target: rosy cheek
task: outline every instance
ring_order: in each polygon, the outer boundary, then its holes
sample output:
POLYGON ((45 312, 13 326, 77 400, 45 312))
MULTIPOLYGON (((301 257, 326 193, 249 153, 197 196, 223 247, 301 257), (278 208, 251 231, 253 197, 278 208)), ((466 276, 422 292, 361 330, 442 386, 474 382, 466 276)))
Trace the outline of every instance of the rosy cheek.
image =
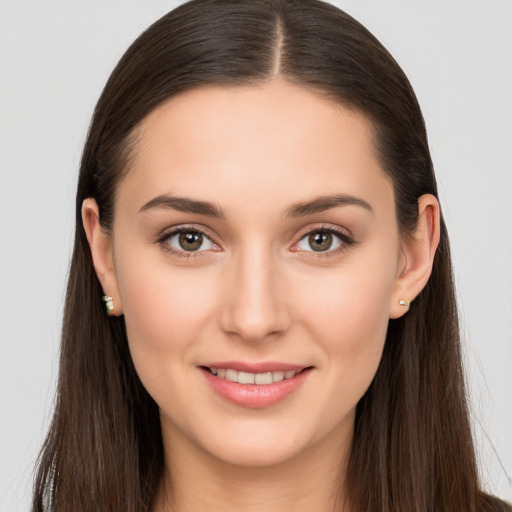
POLYGON ((378 361, 385 337, 388 322, 387 311, 392 281, 385 275, 375 275, 371 273, 359 275, 356 268, 350 273, 344 274, 340 272, 338 279, 331 279, 325 282, 323 287, 319 286, 310 289, 308 304, 304 309, 312 323, 311 330, 323 333, 323 337, 318 340, 320 344, 325 343, 330 353, 339 355, 347 366, 358 364, 364 365, 368 359, 378 361))
MULTIPOLYGON (((173 269, 165 260, 140 268, 136 272, 130 271, 120 275, 120 289, 123 299, 123 307, 130 345, 135 349, 135 345, 141 345, 150 350, 175 350, 180 345, 185 345, 196 338, 195 333, 211 309, 211 292, 214 287, 208 283, 212 280, 201 271, 193 272, 173 269)), ((127 262, 126 269, 131 265, 127 262)))
MULTIPOLYGON (((185 279, 180 273, 170 272, 169 265, 155 265, 146 266, 135 271, 120 272, 119 279, 128 339, 131 355, 137 372, 144 386, 159 404, 167 403, 176 393, 168 393, 172 389, 179 393, 180 380, 172 377, 180 375, 180 365, 187 356, 187 351, 198 340, 197 331, 201 316, 195 279, 185 279)), ((125 261, 125 268, 138 268, 125 261)))

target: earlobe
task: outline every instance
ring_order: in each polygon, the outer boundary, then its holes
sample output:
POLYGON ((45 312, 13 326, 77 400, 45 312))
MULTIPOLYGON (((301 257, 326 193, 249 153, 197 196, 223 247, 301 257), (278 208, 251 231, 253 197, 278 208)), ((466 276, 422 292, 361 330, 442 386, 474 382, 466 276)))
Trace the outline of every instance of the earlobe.
POLYGON ((108 305, 110 306, 107 312, 110 316, 118 316, 122 314, 122 309, 115 270, 111 242, 111 238, 102 228, 100 222, 99 209, 96 202, 93 198, 88 198, 83 201, 81 210, 83 226, 87 237, 95 271, 104 291, 104 295, 111 299, 108 305))
POLYGON ((440 239, 440 207, 437 198, 430 194, 425 194, 418 199, 418 222, 413 233, 402 237, 402 256, 403 262, 393 290, 390 307, 390 318, 398 318, 404 315, 410 307, 414 307, 412 303, 414 299, 426 285, 431 275, 435 255, 440 239))

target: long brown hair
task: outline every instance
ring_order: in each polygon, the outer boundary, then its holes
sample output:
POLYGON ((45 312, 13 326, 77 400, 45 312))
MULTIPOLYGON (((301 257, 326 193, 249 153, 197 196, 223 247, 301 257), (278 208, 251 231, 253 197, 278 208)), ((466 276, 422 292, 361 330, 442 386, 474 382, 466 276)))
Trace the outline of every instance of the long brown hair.
MULTIPOLYGON (((54 417, 39 460, 32 511, 149 511, 164 468, 161 432, 157 405, 142 386, 130 359, 123 317, 107 318, 101 305, 102 290, 95 273, 81 218, 82 200, 91 196, 98 202, 102 227, 109 232, 113 218, 115 189, 127 168, 138 124, 163 101, 186 90, 210 84, 233 85, 259 84, 278 76, 362 112, 372 123, 381 164, 394 183, 398 223, 404 236, 412 232, 417 221, 417 200, 423 193, 438 194, 422 115, 410 83, 394 59, 364 27, 339 9, 317 0, 194 0, 175 9, 152 25, 132 44, 113 71, 96 106, 82 157, 76 202, 76 232, 65 305, 57 396, 54 417)), ((353 512, 378 511, 387 512, 466 511, 498 510, 498 505, 479 490, 461 363, 458 324, 447 234, 442 220, 441 240, 430 280, 405 317, 390 322, 382 360, 372 384, 357 406, 354 436, 345 486, 353 512)))

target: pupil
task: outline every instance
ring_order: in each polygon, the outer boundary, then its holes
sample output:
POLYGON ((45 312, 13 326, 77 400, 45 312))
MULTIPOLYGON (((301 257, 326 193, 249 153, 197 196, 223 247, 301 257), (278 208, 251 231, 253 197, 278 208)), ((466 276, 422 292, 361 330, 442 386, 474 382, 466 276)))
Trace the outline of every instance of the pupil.
POLYGON ((187 251, 194 251, 200 248, 202 244, 203 238, 202 233, 192 232, 182 232, 179 237, 179 243, 182 248, 187 251))
POLYGON ((313 250, 318 252, 327 250, 331 247, 332 241, 332 234, 323 232, 318 232, 310 235, 309 240, 310 245, 313 250))

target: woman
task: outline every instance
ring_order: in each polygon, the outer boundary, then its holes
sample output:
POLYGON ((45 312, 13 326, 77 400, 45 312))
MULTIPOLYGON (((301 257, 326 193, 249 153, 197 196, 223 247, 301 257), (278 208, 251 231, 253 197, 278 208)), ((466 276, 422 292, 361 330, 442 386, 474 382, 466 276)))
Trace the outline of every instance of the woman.
POLYGON ((53 422, 41 457, 33 510, 228 510, 235 507, 245 510, 507 510, 479 490, 463 385, 447 236, 440 210, 421 112, 406 77, 374 37, 343 12, 317 1, 193 1, 156 22, 131 46, 114 71, 98 103, 83 154, 77 197, 77 228, 65 313, 58 397, 53 422))

